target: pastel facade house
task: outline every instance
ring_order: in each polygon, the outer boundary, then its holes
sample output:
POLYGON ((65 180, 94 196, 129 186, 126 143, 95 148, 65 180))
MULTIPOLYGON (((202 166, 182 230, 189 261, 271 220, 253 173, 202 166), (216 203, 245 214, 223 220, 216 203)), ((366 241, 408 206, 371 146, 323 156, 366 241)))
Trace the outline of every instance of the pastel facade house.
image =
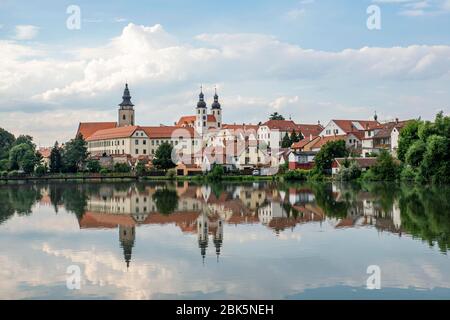
POLYGON ((314 166, 314 161, 315 157, 317 154, 317 152, 311 151, 292 151, 289 155, 289 170, 295 170, 299 169, 308 170, 312 169, 314 166))
POLYGON ((397 155, 397 151, 398 149, 400 132, 407 123, 412 120, 403 121, 399 121, 397 118, 395 121, 385 123, 376 128, 366 130, 365 135, 362 146, 362 155, 366 157, 372 154, 379 154, 381 150, 385 150, 391 153, 395 158, 397 155))

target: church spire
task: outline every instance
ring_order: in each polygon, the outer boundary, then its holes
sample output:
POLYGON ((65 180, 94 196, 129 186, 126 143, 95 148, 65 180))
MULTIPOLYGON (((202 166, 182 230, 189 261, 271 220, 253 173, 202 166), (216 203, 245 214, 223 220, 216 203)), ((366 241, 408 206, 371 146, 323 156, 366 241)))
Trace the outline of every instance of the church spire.
POLYGON ((215 90, 214 101, 212 105, 212 109, 221 109, 221 106, 219 102, 219 97, 217 93, 217 87, 215 87, 215 90))
POLYGON ((128 87, 128 83, 126 83, 123 96, 122 98, 123 100, 121 104, 119 104, 119 106, 124 107, 134 107, 134 106, 131 101, 131 97, 130 92, 128 87))
POLYGON ((197 104, 197 108, 206 108, 206 104, 204 100, 203 88, 201 85, 200 89, 201 89, 199 96, 199 102, 197 104))

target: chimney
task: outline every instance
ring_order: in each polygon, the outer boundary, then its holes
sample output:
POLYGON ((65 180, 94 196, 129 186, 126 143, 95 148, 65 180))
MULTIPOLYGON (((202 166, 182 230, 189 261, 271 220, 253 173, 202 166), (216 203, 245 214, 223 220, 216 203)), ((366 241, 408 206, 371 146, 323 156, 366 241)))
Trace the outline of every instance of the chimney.
POLYGON ((399 123, 399 119, 397 118, 395 120, 397 125, 399 123))
POLYGON ((308 140, 312 141, 313 139, 313 137, 311 133, 310 135, 310 139, 308 140))

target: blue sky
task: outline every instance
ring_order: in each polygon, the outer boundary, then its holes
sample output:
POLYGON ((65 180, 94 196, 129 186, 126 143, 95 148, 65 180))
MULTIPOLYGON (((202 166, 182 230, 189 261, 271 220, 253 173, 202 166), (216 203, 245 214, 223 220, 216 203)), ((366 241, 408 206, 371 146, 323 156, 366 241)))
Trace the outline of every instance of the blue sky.
POLYGON ((450 0, 383 0, 211 1, 41 1, 37 2, 0 0, 0 125, 16 133, 32 133, 40 144, 50 144, 55 140, 64 140, 71 137, 79 121, 114 120, 124 82, 129 81, 140 124, 172 124, 180 115, 192 113, 199 85, 204 84, 210 101, 214 85, 218 85, 224 107, 224 122, 263 122, 269 113, 277 110, 299 122, 326 122, 332 118, 368 118, 376 109, 383 119, 416 117, 431 118, 439 110, 449 111, 448 81, 450 76, 450 0), (66 25, 66 8, 73 3, 81 8, 81 30, 67 30, 66 25), (378 5, 381 11, 381 30, 368 30, 366 9, 371 5, 378 5))

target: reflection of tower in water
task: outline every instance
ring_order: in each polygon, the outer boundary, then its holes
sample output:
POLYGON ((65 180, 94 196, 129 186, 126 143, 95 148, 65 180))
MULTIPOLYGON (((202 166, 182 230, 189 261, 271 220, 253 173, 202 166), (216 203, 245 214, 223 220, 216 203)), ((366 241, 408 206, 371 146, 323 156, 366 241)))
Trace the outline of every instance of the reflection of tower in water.
POLYGON ((135 227, 133 226, 126 226, 120 225, 119 228, 119 233, 120 243, 124 253, 124 257, 127 267, 128 269, 131 261, 132 251, 132 250, 134 246, 135 238, 135 227))
POLYGON ((210 219, 206 213, 203 213, 198 217, 197 222, 198 242, 203 262, 205 262, 206 252, 208 246, 209 240, 209 233, 211 232, 213 236, 213 241, 218 262, 221 251, 221 249, 223 242, 223 221, 220 219, 210 219))

